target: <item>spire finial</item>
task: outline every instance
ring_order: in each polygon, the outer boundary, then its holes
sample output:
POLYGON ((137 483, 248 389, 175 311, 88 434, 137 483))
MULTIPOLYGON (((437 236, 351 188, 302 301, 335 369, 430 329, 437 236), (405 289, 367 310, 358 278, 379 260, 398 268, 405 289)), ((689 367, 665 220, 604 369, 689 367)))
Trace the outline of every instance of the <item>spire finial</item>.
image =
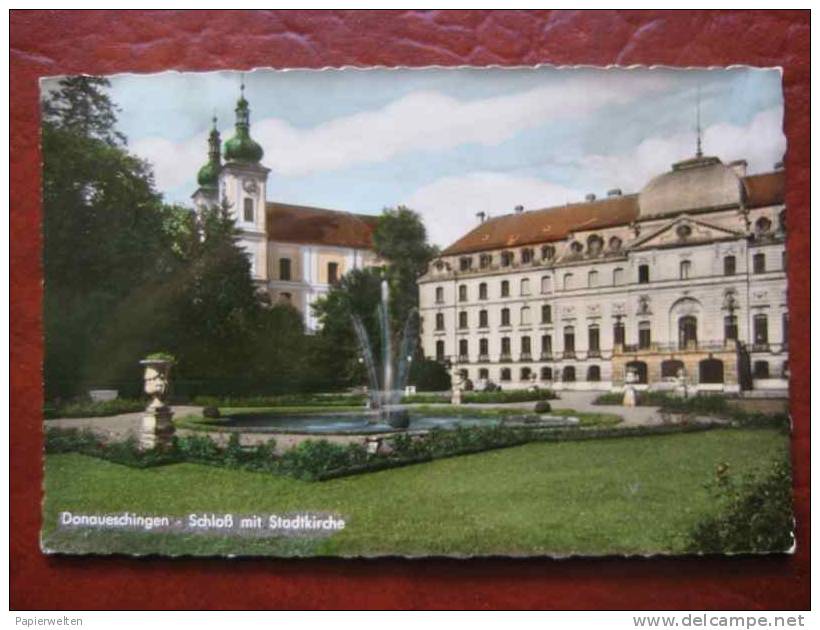
POLYGON ((697 90, 696 115, 697 146, 696 149, 696 157, 699 158, 703 157, 702 148, 702 139, 701 116, 701 89, 699 84, 697 90))
POLYGON ((244 79, 244 73, 240 73, 240 89, 241 97, 245 98, 244 97, 245 84, 244 79))

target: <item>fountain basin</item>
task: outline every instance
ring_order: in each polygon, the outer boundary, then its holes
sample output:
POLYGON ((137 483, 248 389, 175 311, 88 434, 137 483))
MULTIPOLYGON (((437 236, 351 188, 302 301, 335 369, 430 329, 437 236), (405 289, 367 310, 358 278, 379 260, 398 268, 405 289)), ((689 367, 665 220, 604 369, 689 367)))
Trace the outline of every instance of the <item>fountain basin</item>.
POLYGON ((279 414, 238 416, 226 419, 220 426, 231 429, 239 429, 244 433, 272 433, 335 435, 360 435, 388 433, 402 431, 424 431, 434 429, 454 429, 458 426, 468 427, 477 426, 497 426, 502 418, 437 416, 433 413, 417 416, 410 413, 403 417, 408 424, 403 427, 393 427, 374 413, 348 412, 336 412, 334 413, 294 414, 287 415, 279 414))

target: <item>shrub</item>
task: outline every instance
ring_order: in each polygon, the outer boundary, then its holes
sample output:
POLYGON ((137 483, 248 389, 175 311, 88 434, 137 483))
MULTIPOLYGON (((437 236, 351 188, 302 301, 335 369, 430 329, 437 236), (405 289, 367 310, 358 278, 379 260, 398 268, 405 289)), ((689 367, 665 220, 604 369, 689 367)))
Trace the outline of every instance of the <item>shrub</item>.
POLYGON ((279 469, 284 473, 304 480, 313 480, 330 471, 359 465, 367 460, 367 453, 364 446, 353 444, 346 446, 332 443, 326 440, 307 440, 285 452, 279 461, 279 469))
POLYGON ((202 411, 202 417, 210 419, 219 419, 221 416, 221 414, 218 407, 214 406, 206 406, 202 411))
POLYGON ((197 396, 193 398, 193 403, 200 406, 221 408, 230 407, 238 408, 247 407, 307 406, 353 406, 364 405, 367 397, 362 394, 286 394, 288 395, 265 396, 229 397, 197 396))
POLYGON ((540 414, 543 413, 548 413, 552 410, 550 403, 543 400, 541 400, 535 403, 534 410, 535 412, 540 414))
POLYGON ((688 546, 689 552, 706 553, 784 552, 793 546, 792 480, 790 463, 785 459, 776 462, 762 475, 733 479, 727 464, 718 465, 715 480, 708 486, 719 505, 719 512, 704 519, 693 528, 688 546))
POLYGON ((416 386, 418 391, 444 391, 451 389, 451 378, 449 373, 445 366, 438 361, 426 359, 417 359, 410 364, 410 368, 408 376, 408 383, 416 386))
POLYGON ((178 437, 175 441, 175 448, 186 459, 202 461, 210 461, 218 457, 220 450, 216 443, 208 435, 190 435, 192 436, 178 437))
POLYGON ((58 418, 101 417, 141 411, 145 409, 146 402, 136 399, 117 399, 106 401, 78 400, 55 406, 44 406, 44 415, 45 419, 58 418))
POLYGON ((461 398, 464 403, 500 403, 523 402, 557 399, 557 397, 553 390, 547 389, 523 390, 518 390, 483 392, 465 392, 461 398))

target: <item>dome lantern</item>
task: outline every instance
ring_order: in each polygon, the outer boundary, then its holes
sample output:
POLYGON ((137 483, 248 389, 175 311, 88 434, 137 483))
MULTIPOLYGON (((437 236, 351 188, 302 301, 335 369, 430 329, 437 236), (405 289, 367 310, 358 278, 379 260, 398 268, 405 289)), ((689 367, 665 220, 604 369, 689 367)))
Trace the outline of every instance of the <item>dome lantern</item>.
POLYGON ((250 137, 249 105, 244 96, 244 84, 242 82, 240 96, 235 109, 236 114, 235 135, 224 144, 224 155, 226 162, 260 163, 264 153, 262 147, 250 137))

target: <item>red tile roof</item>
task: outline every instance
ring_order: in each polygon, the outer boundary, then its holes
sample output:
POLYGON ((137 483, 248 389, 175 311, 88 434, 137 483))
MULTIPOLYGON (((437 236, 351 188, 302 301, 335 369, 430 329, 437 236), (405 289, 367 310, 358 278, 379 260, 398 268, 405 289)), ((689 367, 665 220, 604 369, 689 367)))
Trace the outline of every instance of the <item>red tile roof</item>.
POLYGON ((273 241, 306 244, 335 246, 362 249, 373 249, 372 236, 378 220, 378 216, 370 215, 358 215, 342 211, 272 202, 267 202, 266 207, 266 223, 268 238, 273 241))
POLYGON ((751 208, 768 206, 781 204, 785 203, 785 171, 779 170, 777 171, 749 176, 742 178, 746 189, 746 205, 751 208))
POLYGON ((489 219, 444 250, 443 255, 459 254, 561 240, 574 231, 603 228, 630 223, 638 217, 638 204, 637 195, 624 195, 593 201, 505 215, 489 219))

